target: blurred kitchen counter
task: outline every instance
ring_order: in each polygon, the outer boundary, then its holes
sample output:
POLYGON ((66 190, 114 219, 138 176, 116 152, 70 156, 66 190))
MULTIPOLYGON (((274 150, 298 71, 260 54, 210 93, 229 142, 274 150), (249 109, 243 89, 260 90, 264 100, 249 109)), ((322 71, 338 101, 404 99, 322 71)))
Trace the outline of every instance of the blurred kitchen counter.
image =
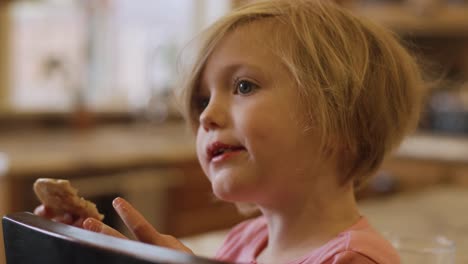
MULTIPOLYGON (((152 166, 172 164, 195 160, 196 156, 194 136, 184 124, 179 121, 159 126, 144 124, 115 125, 92 128, 82 131, 67 129, 8 131, 0 132, 0 152, 5 153, 8 160, 8 165, 3 177, 34 177, 38 175, 62 175, 78 171, 116 169, 138 167, 148 165, 152 166)), ((426 134, 417 134, 407 138, 392 158, 416 160, 463 165, 468 164, 468 137, 454 137, 426 134)))
POLYGON ((392 234, 397 237, 430 237, 443 236, 455 242, 456 248, 456 257, 455 264, 464 264, 468 263, 468 202, 468 188, 451 185, 438 185, 418 191, 401 193, 388 197, 377 199, 361 201, 359 205, 362 214, 367 216, 372 225, 379 231, 392 234))
POLYGON ((395 185, 396 191, 412 191, 440 184, 450 184, 468 187, 468 137, 430 134, 424 133, 420 133, 406 138, 403 143, 394 154, 389 156, 384 162, 382 167, 378 175, 386 174, 385 177, 391 178, 395 185))
MULTIPOLYGON (((195 177, 204 178, 197 161, 194 136, 183 122, 169 122, 163 125, 140 124, 136 123, 114 125, 98 126, 83 130, 77 130, 61 128, 49 129, 27 129, 10 131, 4 130, 0 132, 0 151, 7 158, 2 162, 0 157, 0 190, 0 195, 4 197, 0 201, 0 214, 14 209, 23 208, 21 203, 7 194, 15 191, 11 185, 27 185, 39 177, 76 178, 140 170, 150 168, 167 168, 190 167, 195 177)), ((418 133, 407 138, 396 152, 385 160, 382 170, 398 181, 399 189, 411 189, 439 183, 454 182, 468 185, 468 137, 459 136, 455 137, 423 133, 418 133)), ((207 182, 195 182, 192 184, 205 186, 207 182)))
POLYGON ((181 123, 175 122, 161 126, 138 124, 103 126, 80 131, 67 129, 7 131, 0 134, 0 152, 5 153, 8 159, 8 167, 4 177, 33 177, 39 175, 62 175, 79 171, 116 169, 138 167, 148 165, 152 166, 172 164, 196 159, 194 138, 190 131, 181 123))
POLYGON ((427 133, 420 133, 412 136, 407 137, 396 153, 397 158, 425 160, 439 162, 446 162, 454 164, 468 164, 468 135, 464 136, 459 135, 455 136, 431 134, 427 133))
MULTIPOLYGON (((137 182, 143 186, 151 186, 151 179, 158 178, 168 186, 178 181, 180 188, 172 192, 173 199, 185 199, 191 202, 174 206, 181 210, 181 215, 194 208, 206 207, 214 198, 209 195, 210 187, 199 166, 196 155, 194 136, 183 122, 169 122, 162 125, 134 123, 91 127, 85 130, 77 130, 61 128, 45 129, 1 130, 0 135, 0 152, 5 153, 6 161, 0 162, 0 214, 20 210, 30 209, 31 204, 38 203, 30 193, 33 181, 38 177, 70 178, 83 195, 94 196, 106 186, 115 186, 119 183, 120 189, 133 185, 122 182, 137 182), (199 193, 203 193, 203 199, 198 199, 199 193)), ((397 182, 397 191, 411 190, 442 183, 454 183, 468 186, 468 137, 454 137, 420 133, 408 137, 397 151, 384 162, 382 170, 397 182)), ((183 221, 170 229, 185 235, 203 230, 216 220, 208 221, 209 217, 200 218, 200 226, 195 228, 183 225, 183 221)), ((108 194, 116 194, 109 188, 108 194)))

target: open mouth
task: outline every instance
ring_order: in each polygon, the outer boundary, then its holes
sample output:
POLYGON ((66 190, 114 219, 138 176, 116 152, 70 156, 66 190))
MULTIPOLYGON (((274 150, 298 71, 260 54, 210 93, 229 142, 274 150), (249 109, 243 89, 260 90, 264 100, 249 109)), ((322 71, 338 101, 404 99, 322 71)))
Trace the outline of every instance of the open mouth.
POLYGON ((207 152, 209 160, 218 159, 222 157, 222 156, 226 156, 232 153, 239 151, 245 150, 245 148, 241 146, 236 146, 225 144, 220 142, 216 142, 212 144, 207 148, 207 152))

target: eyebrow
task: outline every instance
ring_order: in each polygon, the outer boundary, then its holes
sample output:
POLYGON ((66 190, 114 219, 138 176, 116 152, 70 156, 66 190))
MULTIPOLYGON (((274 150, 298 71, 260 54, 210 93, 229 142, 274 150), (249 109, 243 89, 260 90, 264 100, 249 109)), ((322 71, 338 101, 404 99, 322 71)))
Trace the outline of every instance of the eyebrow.
MULTIPOLYGON (((258 66, 254 64, 241 62, 234 62, 222 67, 221 69, 218 69, 220 75, 224 78, 228 75, 230 76, 234 74, 234 73, 242 70, 243 69, 247 69, 253 71, 256 75, 260 75, 262 79, 266 76, 265 72, 258 66)), ((208 74, 204 71, 201 79, 200 77, 200 81, 199 83, 200 89, 206 82, 206 78, 202 78, 208 74)))

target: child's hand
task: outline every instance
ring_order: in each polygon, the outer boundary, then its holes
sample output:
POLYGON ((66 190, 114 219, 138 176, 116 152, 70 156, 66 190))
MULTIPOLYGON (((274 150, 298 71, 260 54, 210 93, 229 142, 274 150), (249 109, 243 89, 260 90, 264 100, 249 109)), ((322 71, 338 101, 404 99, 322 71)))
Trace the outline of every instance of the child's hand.
MULTIPOLYGON (((121 198, 116 198, 113 202, 113 206, 125 224, 139 241, 146 243, 169 248, 192 254, 194 253, 192 251, 178 240, 172 236, 162 234, 152 227, 140 213, 132 206, 128 202, 121 198)), ((83 223, 83 228, 91 231, 108 235, 120 238, 127 238, 116 230, 93 218, 87 218, 83 223)))
POLYGON ((43 205, 39 205, 39 206, 35 208, 34 213, 35 214, 42 217, 47 218, 53 221, 75 226, 78 227, 82 227, 83 222, 86 218, 87 217, 80 216, 76 216, 70 213, 56 214, 49 208, 43 205))

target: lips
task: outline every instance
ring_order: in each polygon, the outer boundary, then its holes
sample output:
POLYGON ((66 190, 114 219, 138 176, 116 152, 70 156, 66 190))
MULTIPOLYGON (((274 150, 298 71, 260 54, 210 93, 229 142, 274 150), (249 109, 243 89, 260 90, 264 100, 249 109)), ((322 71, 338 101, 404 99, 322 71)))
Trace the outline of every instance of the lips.
POLYGON ((208 146, 207 151, 207 156, 210 161, 215 158, 219 157, 225 154, 231 153, 237 151, 244 150, 245 148, 241 146, 239 146, 231 145, 219 142, 215 142, 208 146))

